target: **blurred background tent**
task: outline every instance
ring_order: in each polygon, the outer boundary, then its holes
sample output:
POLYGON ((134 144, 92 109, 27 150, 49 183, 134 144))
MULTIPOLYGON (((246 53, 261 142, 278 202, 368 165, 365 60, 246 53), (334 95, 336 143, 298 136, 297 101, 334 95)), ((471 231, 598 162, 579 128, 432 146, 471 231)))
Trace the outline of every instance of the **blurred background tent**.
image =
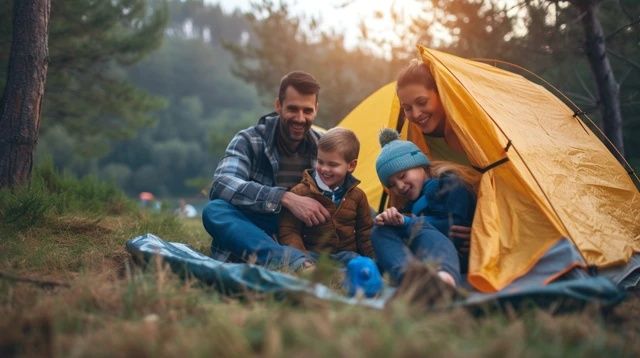
POLYGON ((154 195, 152 193, 148 192, 141 192, 139 195, 139 199, 142 201, 150 201, 155 199, 154 195))

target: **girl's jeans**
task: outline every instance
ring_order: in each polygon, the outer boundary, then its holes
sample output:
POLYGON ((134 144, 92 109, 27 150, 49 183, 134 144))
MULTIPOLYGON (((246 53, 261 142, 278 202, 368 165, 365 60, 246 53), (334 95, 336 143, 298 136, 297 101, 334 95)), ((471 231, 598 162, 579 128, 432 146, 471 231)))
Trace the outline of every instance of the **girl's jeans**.
POLYGON ((457 252, 451 240, 444 235, 425 220, 419 220, 415 226, 409 229, 393 226, 374 226, 371 239, 377 258, 379 266, 382 272, 388 272, 392 280, 397 284, 401 282, 408 262, 412 259, 434 263, 440 266, 438 270, 445 271, 453 276, 457 284, 461 282, 459 260, 457 252))

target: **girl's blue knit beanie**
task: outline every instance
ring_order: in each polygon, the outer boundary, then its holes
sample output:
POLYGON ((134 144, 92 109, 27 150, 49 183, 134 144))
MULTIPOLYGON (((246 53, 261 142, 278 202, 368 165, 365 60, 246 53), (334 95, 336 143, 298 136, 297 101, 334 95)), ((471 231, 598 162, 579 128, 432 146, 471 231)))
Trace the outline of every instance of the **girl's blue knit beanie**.
POLYGON ((388 187, 388 181, 391 176, 398 172, 409 169, 422 166, 428 166, 430 163, 425 154, 412 142, 399 139, 399 135, 394 129, 385 128, 380 133, 379 138, 382 150, 376 161, 376 170, 379 178, 383 185, 388 187))

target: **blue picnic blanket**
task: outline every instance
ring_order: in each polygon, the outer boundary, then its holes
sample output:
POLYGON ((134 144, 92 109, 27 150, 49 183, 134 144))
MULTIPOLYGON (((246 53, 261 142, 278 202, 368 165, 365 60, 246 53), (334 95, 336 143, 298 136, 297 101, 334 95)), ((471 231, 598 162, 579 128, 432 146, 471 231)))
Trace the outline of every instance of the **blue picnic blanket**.
MULTIPOLYGON (((133 257, 146 262, 157 256, 170 265, 173 271, 179 274, 192 276, 205 283, 214 287, 221 293, 231 295, 242 295, 248 292, 271 294, 282 296, 298 294, 309 295, 319 299, 364 306, 381 310, 394 292, 394 288, 385 285, 381 294, 374 298, 349 297, 322 284, 313 282, 285 273, 275 271, 256 265, 245 263, 231 263, 219 261, 195 251, 187 245, 175 242, 167 242, 150 233, 126 241, 126 248, 133 257)), ((531 304, 542 306, 554 305, 556 309, 572 309, 588 303, 596 303, 602 306, 611 306, 620 302, 625 296, 625 291, 606 278, 595 276, 556 282, 543 286, 537 285, 521 286, 516 289, 508 289, 488 294, 473 292, 463 299, 452 304, 482 311, 488 307, 503 307, 507 305, 514 307, 531 304)))

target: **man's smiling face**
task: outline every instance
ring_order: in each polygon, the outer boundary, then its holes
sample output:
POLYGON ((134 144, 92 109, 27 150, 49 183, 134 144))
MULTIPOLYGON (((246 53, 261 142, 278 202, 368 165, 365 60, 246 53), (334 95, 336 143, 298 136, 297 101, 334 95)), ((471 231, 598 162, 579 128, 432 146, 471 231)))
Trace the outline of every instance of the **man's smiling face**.
POLYGON ((281 104, 280 99, 276 99, 276 111, 280 116, 281 124, 289 140, 296 142, 301 142, 310 128, 317 115, 317 96, 314 94, 306 95, 299 92, 293 87, 289 86, 286 90, 284 99, 281 104))

